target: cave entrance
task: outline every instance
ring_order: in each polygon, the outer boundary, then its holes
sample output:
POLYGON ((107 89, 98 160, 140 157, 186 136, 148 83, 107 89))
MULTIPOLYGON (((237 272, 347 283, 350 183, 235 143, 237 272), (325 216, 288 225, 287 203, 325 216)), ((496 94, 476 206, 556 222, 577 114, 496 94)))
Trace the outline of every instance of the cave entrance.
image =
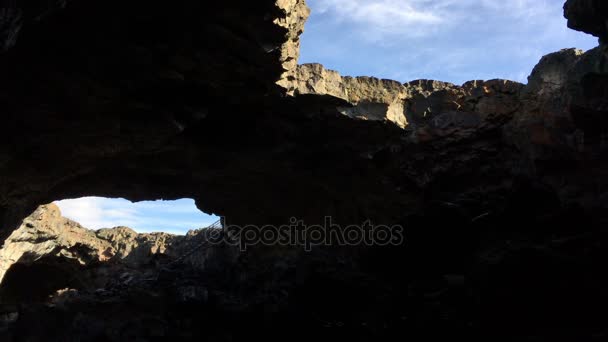
MULTIPOLYGON (((135 278, 141 281, 158 277, 160 267, 170 258, 180 259, 209 245, 204 243, 206 228, 217 228, 218 217, 201 212, 191 198, 169 201, 146 201, 134 203, 120 198, 85 197, 58 201, 38 207, 6 241, 0 251, 0 305, 45 301, 62 291, 102 287, 109 281, 115 281, 113 274, 118 274, 120 282, 135 278)), ((205 263, 205 254, 196 260, 205 263)))
POLYGON ((197 208, 193 199, 166 200, 134 202, 120 198, 84 197, 82 198, 62 200, 54 202, 60 209, 63 216, 79 223, 84 227, 91 229, 111 228, 121 226, 128 227, 140 233, 163 232, 178 235, 185 235, 189 230, 207 227, 218 221, 219 217, 202 212, 197 208))

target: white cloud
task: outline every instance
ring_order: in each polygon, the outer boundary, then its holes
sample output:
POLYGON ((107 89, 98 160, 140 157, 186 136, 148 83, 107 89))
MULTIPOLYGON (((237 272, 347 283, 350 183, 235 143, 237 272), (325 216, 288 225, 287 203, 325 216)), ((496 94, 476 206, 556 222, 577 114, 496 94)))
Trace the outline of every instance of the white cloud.
POLYGON ((60 207, 63 216, 78 222, 89 228, 101 228, 107 225, 104 219, 104 214, 103 209, 99 202, 98 198, 89 197, 73 200, 66 200, 54 202, 60 207))
POLYGON ((416 29, 420 27, 427 27, 439 24, 441 20, 439 16, 431 11, 425 10, 420 4, 427 1, 415 0, 318 0, 313 10, 317 10, 320 14, 327 14, 332 16, 339 21, 361 25, 361 30, 368 38, 373 39, 381 38, 381 35, 404 32, 408 32, 413 35, 424 33, 416 29))
POLYGON ((576 47, 587 49, 597 46, 597 39, 567 28, 562 9, 564 0, 306 0, 313 11, 302 39, 301 63, 319 62, 348 76, 372 75, 377 77, 395 79, 403 82, 419 78, 439 79, 459 84, 471 79, 507 78, 525 82, 527 76, 543 55, 565 48, 576 47))
POLYGON ((150 201, 133 203, 124 199, 114 199, 95 197, 86 197, 82 198, 63 200, 55 202, 60 208, 63 216, 71 219, 90 229, 109 228, 119 226, 126 226, 141 232, 161 231, 184 234, 187 230, 203 227, 212 223, 218 219, 214 216, 205 214, 197 209, 193 200, 185 199, 174 201, 150 201))
POLYGON ((138 208, 142 209, 151 210, 161 210, 165 212, 171 213, 182 214, 197 214, 201 212, 198 209, 194 204, 194 201, 190 200, 166 201, 162 200, 158 200, 156 201, 152 201, 138 202, 137 204, 138 208))
POLYGON ((532 19, 537 23, 541 23, 546 20, 547 15, 559 0, 308 0, 309 4, 313 9, 313 14, 325 14, 340 22, 354 25, 366 40, 380 40, 400 35, 406 35, 410 37, 425 37, 435 33, 448 31, 459 25, 473 25, 477 23, 498 23, 504 18, 509 18, 523 22, 528 22, 532 19))

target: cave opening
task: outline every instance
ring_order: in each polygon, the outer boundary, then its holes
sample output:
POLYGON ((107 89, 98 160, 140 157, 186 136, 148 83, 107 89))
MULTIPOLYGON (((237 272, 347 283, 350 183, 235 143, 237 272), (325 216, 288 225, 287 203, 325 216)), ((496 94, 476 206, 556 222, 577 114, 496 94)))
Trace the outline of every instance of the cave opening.
POLYGON ((95 230, 104 228, 123 227, 128 227, 139 233, 145 233, 162 232, 177 235, 185 235, 188 231, 208 227, 212 225, 220 219, 215 215, 205 213, 198 209, 194 200, 187 198, 175 200, 163 200, 132 202, 123 198, 89 197, 83 197, 72 199, 61 200, 53 202, 59 207, 63 216, 79 223, 86 228, 95 230))
MULTIPOLYGON (((546 56, 534 70, 527 85, 500 80, 474 81, 462 87, 426 80, 406 85, 373 77, 342 80, 320 67, 296 68, 300 30, 307 13, 305 0, 210 2, 183 0, 169 6, 142 1, 48 1, 43 14, 16 0, 0 5, 0 103, 6 114, 0 129, 0 243, 8 236, 6 254, 0 254, 0 294, 10 303, 44 302, 5 308, 0 297, 0 341, 156 341, 164 339, 222 341, 262 338, 267 341, 326 339, 375 340, 396 336, 412 340, 445 340, 453 337, 471 340, 608 340, 603 310, 608 304, 608 213, 608 162, 604 143, 608 54, 607 7, 599 0, 567 0, 569 24, 600 37, 600 46, 588 53, 568 49, 546 56), (120 225, 143 231, 169 231, 154 206, 144 215, 122 205, 102 207, 98 203, 124 199, 75 199, 73 214, 64 199, 92 194, 139 199, 190 197, 201 211, 225 214, 233 226, 244 228, 246 251, 230 244, 205 244, 205 231, 140 234, 124 227, 89 230, 120 225), (312 243, 326 214, 344 229, 366 221, 404 227, 400 245, 343 242, 309 249, 282 243, 280 234, 267 239, 265 233, 292 217, 308 223, 310 234, 301 234, 312 243), (70 219, 64 218, 56 205, 34 206, 56 200, 70 219), (96 220, 91 223, 77 216, 84 213, 96 220), (150 223, 138 225, 141 215, 150 223)), ((324 3, 333 29, 318 29, 329 44, 312 43, 323 53, 349 57, 351 68, 317 57, 309 58, 350 74, 367 74, 401 80, 429 77, 457 83, 467 79, 501 77, 520 80, 531 70, 503 49, 514 49, 531 64, 543 53, 526 49, 522 42, 544 49, 537 39, 551 33, 558 45, 547 52, 572 44, 587 47, 561 38, 561 13, 538 13, 546 5, 557 11, 564 0, 501 2, 402 0, 308 0, 314 11, 307 33, 314 33, 315 4, 324 3), (429 23, 433 29, 472 28, 471 35, 452 30, 456 53, 441 38, 424 36, 429 23), (334 37, 336 31, 373 38, 350 51, 334 37), (515 28, 482 12, 490 5, 504 19, 520 14, 530 24, 515 28), (496 31, 516 33, 513 42, 499 38, 496 31), (387 52, 392 45, 406 48, 404 56, 387 52), (347 15, 331 18, 330 6, 347 15), (356 63, 372 67, 359 72, 356 63), (405 42, 415 32, 419 41, 405 42), (433 49, 417 44, 429 40, 433 49), (451 12, 446 24, 442 11, 451 12), (464 61, 476 67, 467 71, 464 61)), ((183 230, 202 227, 209 223, 183 224, 184 215, 167 219, 183 230)))
MULTIPOLYGON (((168 260, 183 259, 196 251, 203 249, 206 237, 205 232, 217 226, 219 219, 198 209, 193 199, 145 201, 135 202, 120 198, 83 197, 56 201, 39 207, 5 240, 0 252, 0 308, 28 303, 48 303, 69 296, 72 291, 89 290, 93 291, 113 283, 123 284, 130 283, 135 277, 141 282, 159 279, 161 267, 167 267, 168 260)), ((187 261, 193 264, 205 265, 207 255, 203 253, 187 261)))

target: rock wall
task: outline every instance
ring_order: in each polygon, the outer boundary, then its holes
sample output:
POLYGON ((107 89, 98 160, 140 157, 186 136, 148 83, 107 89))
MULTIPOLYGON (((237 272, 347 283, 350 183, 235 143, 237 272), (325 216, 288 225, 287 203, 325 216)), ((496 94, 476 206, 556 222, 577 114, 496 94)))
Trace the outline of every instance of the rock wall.
POLYGON ((371 77, 341 77, 338 72, 325 69, 321 64, 307 64, 297 66, 295 80, 289 84, 288 95, 328 95, 348 102, 336 107, 337 111, 351 118, 356 119, 391 122, 401 128, 412 127, 423 125, 436 115, 451 112, 459 112, 478 113, 483 120, 488 116, 511 114, 517 110, 519 91, 523 86, 515 82, 503 80, 479 81, 470 81, 461 86, 430 80, 416 80, 404 84, 391 80, 383 80, 371 77))
MULTIPOLYGON (((4 238, 41 203, 88 195, 123 197, 133 200, 195 198, 199 209, 227 217, 233 223, 282 223, 295 216, 316 223, 328 214, 343 222, 361 222, 368 218, 378 222, 395 222, 404 216, 403 206, 415 210, 431 187, 449 182, 461 185, 461 192, 471 185, 455 178, 482 179, 488 175, 487 168, 506 180, 524 176, 554 183, 550 162, 566 156, 581 163, 596 161, 603 148, 605 61, 605 46, 586 53, 567 51, 546 57, 534 71, 527 86, 504 80, 472 81, 459 86, 431 80, 420 80, 407 83, 364 77, 343 77, 318 65, 297 65, 298 39, 309 11, 303 1, 234 2, 229 4, 211 4, 183 0, 169 7, 136 1, 128 4, 109 1, 41 3, 31 5, 16 1, 2 3, 3 42, 7 49, 0 57, 0 104, 6 112, 0 132, 0 211, 4 238)), ((593 7, 593 19, 605 13, 597 1, 569 1, 565 6, 571 25, 601 36, 602 32, 582 24, 593 7)))
MULTIPOLYGON (((64 292, 54 295, 55 305, 0 312, 0 338, 5 320, 11 324, 17 340, 65 340, 72 336, 109 340, 132 339, 132 335, 156 338, 174 333, 220 340, 255 335, 308 340, 322 336, 383 339, 396 334, 414 340, 445 339, 457 336, 473 340, 606 340, 605 318, 596 314, 608 305, 606 270, 608 180, 608 80, 604 1, 570 0, 564 5, 569 26, 600 37, 598 48, 585 52, 569 49, 545 56, 532 72, 526 85, 503 80, 471 81, 460 86, 433 80, 398 82, 365 77, 343 77, 318 65, 296 65, 298 37, 309 12, 303 1, 237 1, 218 3, 182 0, 167 5, 142 1, 0 1, 0 106, 4 109, 0 131, 0 239, 11 236, 4 261, 35 260, 40 255, 53 255, 67 274, 89 259, 99 261, 106 251, 121 261, 117 266, 102 261, 99 272, 120 273, 118 279, 100 287, 102 291, 64 292), (298 249, 262 245, 237 256, 229 250, 208 248, 191 256, 190 267, 157 277, 161 283, 147 282, 149 269, 128 266, 129 260, 144 260, 162 248, 170 259, 173 247, 188 250, 195 239, 163 236, 144 238, 125 228, 89 233, 48 207, 23 220, 42 203, 88 195, 127 198, 131 200, 194 198, 199 209, 226 217, 229 224, 285 224, 293 216, 309 223, 322 223, 326 215, 343 226, 353 223, 399 224, 405 227, 406 243, 392 248, 331 246, 306 253, 298 249), (40 216, 64 228, 42 224, 40 234, 30 231, 40 216)), ((49 269, 24 267, 16 275, 49 274, 49 269)), ((29 266, 49 261, 45 256, 29 266)))
POLYGON ((12 265, 16 263, 32 263, 48 255, 57 256, 64 256, 78 261, 78 263, 85 264, 94 261, 109 260, 112 256, 112 248, 109 242, 98 238, 93 231, 86 230, 77 223, 62 217, 58 208, 54 205, 40 206, 31 216, 25 219, 19 229, 15 230, 5 242, 5 246, 0 251, 0 283, 12 265))
MULTIPOLYGON (((32 265, 42 259, 53 260, 62 258, 73 261, 82 266, 94 266, 103 263, 124 265, 136 268, 154 265, 154 261, 161 255, 166 257, 165 264, 181 257, 180 262, 189 263, 201 268, 208 266, 209 257, 219 259, 213 254, 223 246, 209 246, 199 248, 205 241, 205 230, 191 231, 185 236, 178 236, 165 233, 140 234, 127 227, 104 228, 96 231, 88 229, 69 219, 62 217, 59 208, 54 204, 42 205, 31 215, 24 219, 22 225, 10 235, 0 250, 0 285, 6 273, 16 264, 32 265), (191 252, 197 249, 203 249, 195 254, 191 252)), ((226 267, 230 264, 230 260, 226 258, 221 260, 226 267)))

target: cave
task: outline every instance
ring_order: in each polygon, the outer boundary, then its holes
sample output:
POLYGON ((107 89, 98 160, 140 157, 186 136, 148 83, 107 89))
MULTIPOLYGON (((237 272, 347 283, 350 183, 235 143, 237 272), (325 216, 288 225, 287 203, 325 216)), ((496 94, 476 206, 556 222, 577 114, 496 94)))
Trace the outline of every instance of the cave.
POLYGON ((189 231, 208 227, 219 223, 220 217, 202 212, 197 208, 193 199, 184 198, 171 201, 149 201, 133 202, 120 198, 86 197, 69 199, 52 202, 58 206, 63 216, 76 222, 87 228, 96 230, 106 228, 121 227, 128 227, 139 233, 148 233, 161 232, 184 236, 189 231))
POLYGON ((76 1, 0 1, 0 192, 0 270, 5 274, 1 284, 0 338, 7 341, 111 341, 168 339, 221 341, 249 338, 309 340, 324 339, 378 340, 394 336, 415 340, 458 338, 501 341, 539 341, 604 340, 608 334, 602 309, 608 304, 607 247, 608 199, 607 108, 608 8, 604 0, 567 0, 563 9, 570 28, 598 37, 600 45, 587 52, 569 48, 544 56, 530 73, 527 84, 505 80, 472 80, 459 85, 433 80, 397 81, 367 77, 345 77, 318 64, 298 65, 299 37, 310 12, 304 0, 274 0, 215 2, 176 0, 167 5, 140 0, 76 1), (94 231, 64 217, 52 201, 91 196, 122 198, 131 201, 193 199, 198 210, 225 218, 221 225, 183 235, 137 233, 124 227, 94 231), (363 226, 403 228, 404 238, 393 244, 344 243, 302 245, 259 243, 243 247, 229 238, 257 226, 260 235, 295 221, 312 227, 308 239, 327 231, 336 233, 363 226))

